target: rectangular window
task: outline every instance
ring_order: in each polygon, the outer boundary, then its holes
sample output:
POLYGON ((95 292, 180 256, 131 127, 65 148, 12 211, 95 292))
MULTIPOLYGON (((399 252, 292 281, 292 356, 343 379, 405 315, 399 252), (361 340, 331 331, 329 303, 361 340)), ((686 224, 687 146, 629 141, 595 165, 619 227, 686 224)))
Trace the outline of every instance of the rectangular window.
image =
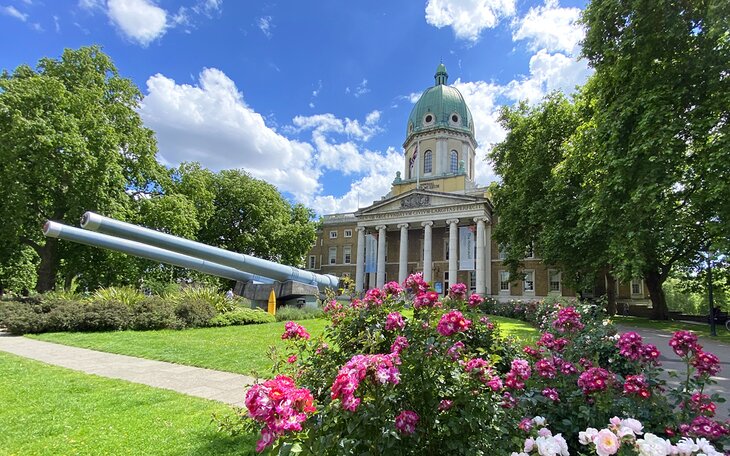
POLYGON ((444 239, 444 260, 449 260, 449 253, 450 255, 449 248, 449 241, 448 239, 444 239))
POLYGON ((633 279, 631 282, 631 294, 634 295, 639 295, 643 294, 643 284, 641 279, 633 279))
POLYGON ((549 292, 555 292, 557 293, 561 292, 561 272, 554 270, 548 270, 549 284, 549 292))
POLYGON ((315 269, 316 267, 316 257, 312 255, 313 256, 309 256, 309 269, 315 269))
POLYGON ((523 290, 526 294, 534 293, 535 290, 534 273, 533 269, 524 271, 523 290))
POLYGON ((499 252, 499 259, 501 260, 505 260, 506 258, 506 246, 505 246, 501 244, 498 246, 499 252))
POLYGON ((337 251, 337 247, 330 247, 329 250, 329 264, 336 264, 337 251))
POLYGON ((476 288, 476 271, 470 271, 470 278, 469 276, 470 285, 469 283, 470 290, 475 290, 476 288))
POLYGON ((509 293, 510 291, 510 281, 509 272, 507 271, 501 271, 499 272, 500 284, 500 292, 505 292, 509 293))
POLYGON ((350 229, 345 229, 344 232, 344 237, 347 238, 351 238, 352 236, 352 230, 350 229))
POLYGON ((330 231, 329 234, 329 238, 332 239, 338 238, 337 237, 337 231, 330 231))
POLYGON ((351 264, 351 246, 345 246, 343 249, 343 263, 346 264, 351 264))

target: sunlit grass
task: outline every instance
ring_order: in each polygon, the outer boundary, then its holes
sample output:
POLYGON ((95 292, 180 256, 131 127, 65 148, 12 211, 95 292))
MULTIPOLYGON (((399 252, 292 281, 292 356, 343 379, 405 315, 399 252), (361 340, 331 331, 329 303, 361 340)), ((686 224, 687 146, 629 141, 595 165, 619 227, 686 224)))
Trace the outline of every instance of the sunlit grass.
POLYGON ((3 377, 0 392, 0 454, 17 455, 216 455, 252 454, 256 436, 231 437, 217 431, 211 420, 212 413, 225 414, 232 413, 226 405, 142 385, 80 373, 0 352, 0 371, 3 377))
POLYGON ((723 324, 717 324, 716 329, 717 337, 710 336, 710 329, 709 324, 704 324, 690 323, 679 321, 660 321, 637 317, 629 316, 614 316, 612 318, 615 323, 630 326, 654 329, 670 332, 674 332, 680 330, 690 330, 704 337, 707 337, 720 342, 730 343, 730 333, 723 324))

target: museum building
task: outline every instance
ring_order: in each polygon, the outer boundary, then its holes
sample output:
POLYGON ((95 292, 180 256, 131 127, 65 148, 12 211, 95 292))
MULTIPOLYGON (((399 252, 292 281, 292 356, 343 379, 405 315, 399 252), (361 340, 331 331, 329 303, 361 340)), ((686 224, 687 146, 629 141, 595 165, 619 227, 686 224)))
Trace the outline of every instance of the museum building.
MULTIPOLYGON (((549 295, 575 296, 575 291, 565 287, 559 270, 546 267, 531 251, 527 251, 520 280, 512 280, 502 262, 503 254, 492 237, 492 228, 498 219, 485 187, 476 186, 474 172, 477 144, 474 134, 473 117, 459 90, 447 84, 448 76, 445 66, 441 63, 436 70, 434 86, 425 90, 411 111, 406 126, 403 171, 397 173, 390 192, 380 200, 355 212, 325 215, 315 243, 307 257, 306 269, 320 273, 353 278, 357 292, 383 286, 386 282, 395 280, 401 283, 413 272, 422 272, 426 281, 433 283, 435 290, 444 294, 451 283, 464 282, 472 292, 501 299, 522 299, 543 298, 549 295)), ((617 298, 623 300, 645 300, 643 281, 635 280, 631 284, 617 284, 617 298)))

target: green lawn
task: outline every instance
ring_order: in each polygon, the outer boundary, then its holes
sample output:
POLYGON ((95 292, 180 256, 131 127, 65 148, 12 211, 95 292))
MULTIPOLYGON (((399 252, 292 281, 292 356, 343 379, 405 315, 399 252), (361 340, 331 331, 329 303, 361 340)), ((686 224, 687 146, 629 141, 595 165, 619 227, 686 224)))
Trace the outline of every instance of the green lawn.
POLYGON ((211 413, 230 413, 230 408, 226 405, 151 387, 76 372, 0 352, 0 372, 2 376, 0 395, 0 455, 217 455, 254 454, 255 436, 232 437, 218 432, 211 420, 211 413))
MULTIPOLYGON (((267 355, 269 346, 285 346, 280 336, 284 331, 285 321, 267 324, 176 330, 104 332, 92 333, 51 333, 29 336, 37 339, 96 350, 133 356, 250 375, 270 376, 272 363, 267 355)), ((299 322, 315 337, 321 334, 328 321, 321 319, 311 319, 299 322)))
POLYGON ((620 316, 616 315, 612 319, 615 323, 630 326, 655 329, 670 332, 681 330, 690 330, 704 337, 707 337, 720 342, 730 343, 730 334, 723 325, 718 324, 716 327, 717 337, 710 336, 710 329, 708 324, 704 324, 688 323, 680 321, 657 321, 644 318, 629 316, 620 316))
MULTIPOLYGON (((41 340, 104 351, 195 366, 251 375, 258 374, 265 377, 270 376, 271 362, 267 355, 269 345, 284 346, 280 337, 284 329, 284 322, 268 324, 180 330, 106 332, 102 333, 51 333, 29 336, 41 340)), ((490 316, 492 320, 499 323, 504 335, 511 335, 528 343, 534 343, 539 335, 536 330, 526 323, 502 317, 490 316)), ((328 321, 323 319, 301 321, 313 337, 320 335, 328 321)))

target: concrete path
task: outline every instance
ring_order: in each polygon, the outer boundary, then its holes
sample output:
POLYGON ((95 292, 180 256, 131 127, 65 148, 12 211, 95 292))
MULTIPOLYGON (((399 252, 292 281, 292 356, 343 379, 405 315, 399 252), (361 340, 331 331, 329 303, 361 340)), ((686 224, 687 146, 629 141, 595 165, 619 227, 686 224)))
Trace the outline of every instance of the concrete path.
POLYGON ((13 336, 0 332, 0 350, 46 363, 104 377, 120 379, 174 391, 189 395, 218 401, 237 406, 243 406, 245 387, 254 383, 254 378, 243 375, 122 355, 101 352, 30 339, 25 337, 13 336))
MULTIPOLYGON (((632 327, 625 325, 616 325, 619 333, 634 331, 642 336, 644 343, 650 343, 655 345, 661 353, 660 360, 665 371, 676 371, 680 378, 674 379, 667 376, 665 379, 669 385, 674 386, 678 385, 686 374, 686 365, 674 352, 668 344, 673 333, 654 329, 632 327)), ((718 384, 707 387, 704 393, 709 394, 717 393, 728 401, 718 405, 716 419, 728 419, 730 415, 730 345, 707 338, 700 335, 699 340, 704 350, 713 353, 719 357, 722 369, 718 376, 712 377, 718 384)))

